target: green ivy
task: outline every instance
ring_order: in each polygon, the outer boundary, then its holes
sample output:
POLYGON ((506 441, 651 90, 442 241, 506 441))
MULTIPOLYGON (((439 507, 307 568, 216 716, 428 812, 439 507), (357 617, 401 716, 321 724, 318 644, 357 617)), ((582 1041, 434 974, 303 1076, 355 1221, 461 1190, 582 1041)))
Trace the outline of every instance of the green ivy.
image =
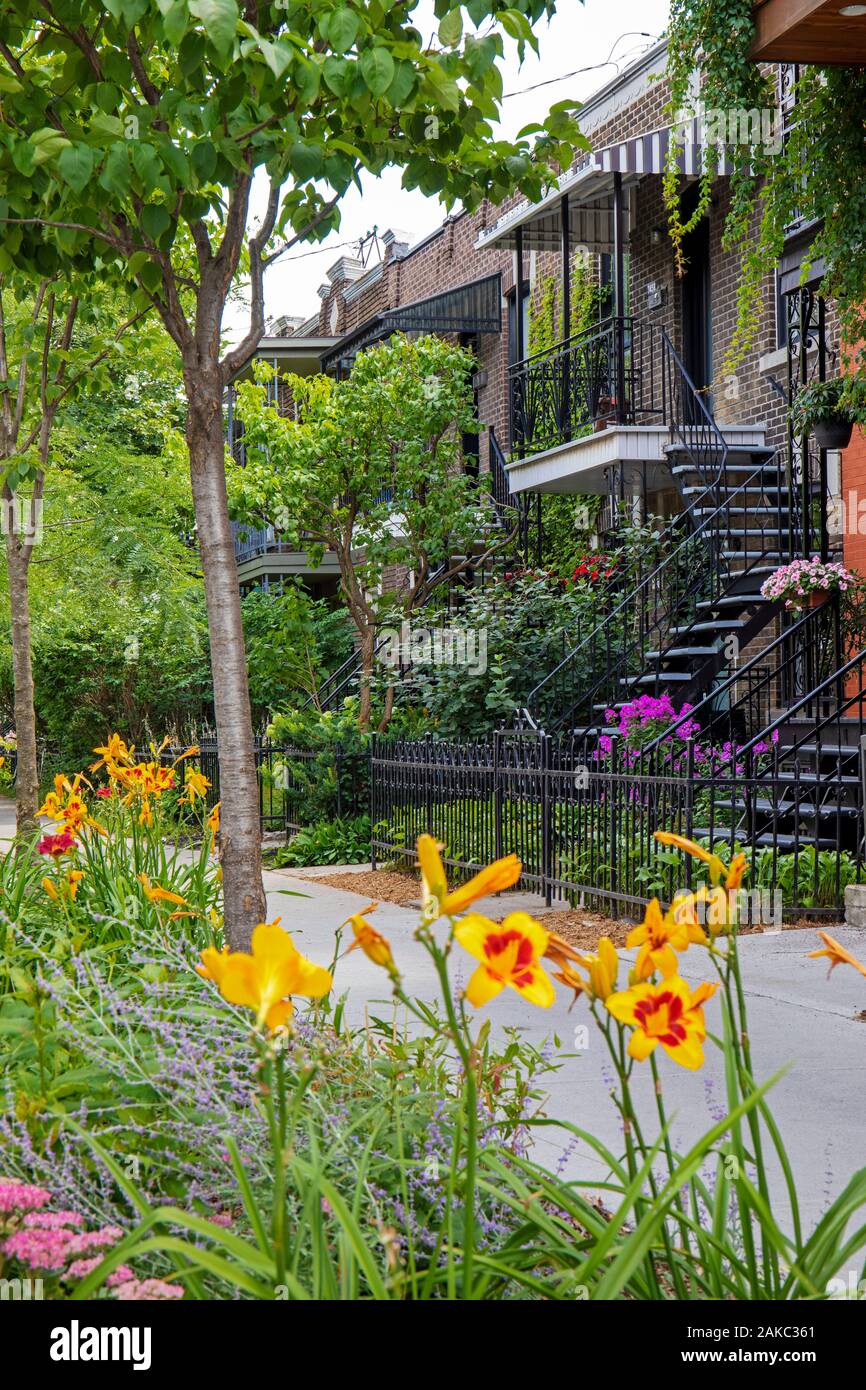
MULTIPOLYGON (((802 69, 796 88, 796 117, 781 149, 728 142, 725 149, 733 170, 722 246, 741 257, 735 329, 720 374, 732 373, 755 343, 764 306, 763 281, 777 265, 785 245, 786 229, 796 221, 817 221, 819 228, 811 252, 811 262, 825 259, 824 294, 836 300, 844 342, 858 346, 858 375, 866 369, 866 258, 863 254, 863 228, 866 223, 866 144, 863 121, 866 104, 866 71, 861 67, 815 66, 802 69)), ((776 109, 775 77, 748 56, 754 32, 752 0, 672 0, 669 34, 670 118, 690 109, 695 55, 700 54, 701 99, 704 109, 726 111, 776 109)), ((683 269, 683 239, 706 213, 717 165, 711 158, 702 178, 700 199, 693 215, 684 221, 680 205, 680 181, 673 142, 663 187, 677 266, 683 269)), ((866 418, 861 385, 852 376, 849 387, 851 410, 862 423, 866 418)))

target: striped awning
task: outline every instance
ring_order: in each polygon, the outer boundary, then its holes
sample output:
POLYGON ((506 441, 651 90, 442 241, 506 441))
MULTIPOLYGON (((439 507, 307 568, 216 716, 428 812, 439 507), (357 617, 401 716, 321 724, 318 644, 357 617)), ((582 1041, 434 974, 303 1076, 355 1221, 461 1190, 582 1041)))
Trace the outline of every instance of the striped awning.
MULTIPOLYGON (((630 207, 630 191, 643 177, 663 175, 673 140, 679 169, 685 177, 697 177, 703 172, 710 148, 703 136, 703 123, 699 116, 675 126, 658 129, 594 151, 559 178, 557 185, 537 204, 522 203, 508 211, 480 235, 475 245, 480 249, 492 246, 515 249, 517 228, 523 228, 523 243, 526 250, 553 250, 559 246, 561 234, 561 202, 564 195, 568 200, 571 242, 596 252, 611 252, 613 239, 612 218, 614 173, 621 174, 627 215, 630 207)), ((732 171, 723 149, 717 152, 715 172, 722 177, 732 171)))

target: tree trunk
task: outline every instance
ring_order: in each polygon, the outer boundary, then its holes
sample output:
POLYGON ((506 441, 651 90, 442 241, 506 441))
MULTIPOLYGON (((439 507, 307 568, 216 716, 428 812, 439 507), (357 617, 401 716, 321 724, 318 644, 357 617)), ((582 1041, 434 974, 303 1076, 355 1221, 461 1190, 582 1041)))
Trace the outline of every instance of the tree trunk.
POLYGON ((221 813, 220 859, 223 873, 225 938, 232 950, 248 949, 253 927, 267 916, 262 876, 259 796, 238 582, 227 500, 222 415, 222 391, 216 367, 202 379, 201 368, 185 373, 189 406, 186 433, 189 451, 191 479, 206 598, 219 758, 221 813))
POLYGON ((6 502, 7 524, 6 548, 10 598, 14 700, 17 748, 16 793, 16 821, 18 835, 32 835, 38 830, 37 812, 39 801, 39 784, 29 601, 29 550, 19 538, 13 516, 14 502, 10 498, 6 502))
POLYGON ((360 650, 361 656, 358 726, 361 731, 366 731, 369 727, 372 711, 372 689, 371 685, 375 658, 375 631, 369 623, 361 632, 360 650))

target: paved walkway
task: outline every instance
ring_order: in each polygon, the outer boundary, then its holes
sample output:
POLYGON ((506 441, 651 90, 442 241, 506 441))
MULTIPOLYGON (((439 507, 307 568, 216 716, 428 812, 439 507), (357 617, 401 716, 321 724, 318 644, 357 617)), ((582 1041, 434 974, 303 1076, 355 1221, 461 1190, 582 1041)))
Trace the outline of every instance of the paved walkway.
MULTIPOLYGON (((856 1169, 866 1164, 866 1024, 855 1017, 866 1005, 866 980, 851 969, 837 968, 828 981, 824 961, 809 960, 806 953, 820 945, 812 932, 790 931, 743 937, 740 946, 748 1002, 753 1058, 760 1080, 791 1064, 788 1072, 772 1090, 771 1103, 797 1177, 803 1221, 808 1230, 856 1169)), ((556 1004, 546 1012, 527 1005, 510 989, 483 1010, 497 1028, 514 1027, 539 1047, 550 1041, 550 1053, 562 1066, 545 1081, 550 1095, 548 1113, 569 1120, 594 1133, 616 1153, 622 1148, 617 1114, 608 1095, 610 1069, 606 1050, 592 1025, 589 1030, 589 1046, 575 1051, 575 1028, 589 1021, 586 1007, 579 1002, 569 1013, 567 991, 558 987, 556 1004)), ((329 960, 335 927, 365 904, 363 897, 284 871, 265 874, 270 913, 280 915, 301 949, 321 964, 329 960), (305 898, 286 896, 287 892, 305 893, 305 898)), ((690 1074, 661 1055, 660 1067, 675 1145, 685 1151, 724 1108, 724 1079, 719 1051, 708 1043, 705 1068, 690 1074)), ((412 937, 418 914, 395 905, 381 904, 374 922, 389 938, 408 991, 432 1000, 436 993, 425 951, 412 937)), ((349 990, 349 1018, 362 1022, 366 1005, 389 1018, 392 1006, 385 976, 358 950, 339 962, 337 991, 349 990)), ((604 1176, 603 1165, 582 1141, 567 1157, 567 1172, 588 1180, 604 1176)), ((647 1068, 646 1085, 636 1089, 645 1134, 656 1136, 655 1107, 647 1068)), ((536 1154, 551 1167, 562 1157, 562 1144, 539 1132, 536 1154)), ((839 927, 833 933, 847 947, 866 956, 866 933, 839 927)), ((475 964, 458 946, 453 954, 454 980, 465 983, 475 964)), ((702 978, 700 949, 693 948, 685 958, 685 976, 695 985, 702 978)), ((707 1006, 708 1027, 721 1032, 720 1006, 715 998, 707 1006)), ((496 917, 502 914, 503 905, 494 898, 478 906, 496 917)), ((780 1178, 772 1185, 779 1194, 778 1219, 783 1220, 786 1207, 780 1178)))

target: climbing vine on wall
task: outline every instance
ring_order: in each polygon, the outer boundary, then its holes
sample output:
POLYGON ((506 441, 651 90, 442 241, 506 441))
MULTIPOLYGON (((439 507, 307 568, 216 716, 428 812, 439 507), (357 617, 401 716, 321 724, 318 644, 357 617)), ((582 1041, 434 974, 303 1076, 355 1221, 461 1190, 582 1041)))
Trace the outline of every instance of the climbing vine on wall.
MULTIPOLYGON (((540 277, 536 292, 530 301, 529 314, 529 337, 528 350, 530 355, 554 348, 564 338, 564 323, 560 277, 551 273, 540 277)), ((577 251, 572 260, 570 274, 570 334, 576 335, 589 329, 599 317, 606 296, 604 290, 598 285, 594 264, 577 251)))
MULTIPOLYGON (((856 372, 849 377, 846 401, 860 420, 866 419, 866 132, 866 69, 842 67, 803 67, 793 92, 795 116, 781 141, 774 120, 771 138, 744 138, 744 131, 762 128, 741 118, 747 113, 778 111, 777 72, 749 59, 753 33, 752 0, 671 0, 668 66, 671 120, 696 109, 696 65, 701 106, 721 134, 721 142, 733 168, 723 245, 741 255, 736 327, 721 372, 732 372, 755 343, 762 306, 762 280, 777 266, 791 224, 815 221, 819 227, 809 260, 825 259, 824 293, 836 299, 844 339, 858 348, 856 372)), ((711 155, 702 177, 701 194, 693 216, 683 219, 680 204, 681 181, 672 147, 664 182, 670 232, 679 269, 683 269, 683 239, 706 212, 717 164, 711 155)))

